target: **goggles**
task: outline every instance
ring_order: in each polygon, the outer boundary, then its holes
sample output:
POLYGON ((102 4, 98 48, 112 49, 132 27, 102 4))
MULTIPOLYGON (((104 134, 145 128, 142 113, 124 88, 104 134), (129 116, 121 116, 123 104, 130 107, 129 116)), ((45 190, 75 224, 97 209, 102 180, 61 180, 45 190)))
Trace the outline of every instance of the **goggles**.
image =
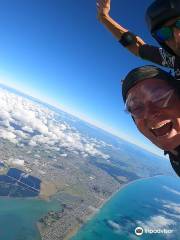
POLYGON ((148 107, 158 108, 161 109, 169 107, 175 104, 175 98, 176 100, 175 96, 174 98, 175 90, 171 88, 167 89, 161 89, 153 91, 153 89, 151 90, 147 90, 146 88, 146 94, 142 97, 143 101, 140 101, 140 99, 138 99, 139 94, 137 92, 137 95, 133 94, 129 94, 126 101, 125 106, 125 111, 131 114, 134 118, 139 119, 144 119, 145 114, 148 107))
POLYGON ((173 28, 175 28, 180 29, 180 19, 177 19, 174 23, 168 26, 164 26, 158 29, 154 32, 152 34, 158 41, 163 42, 170 40, 172 37, 173 39, 173 28))

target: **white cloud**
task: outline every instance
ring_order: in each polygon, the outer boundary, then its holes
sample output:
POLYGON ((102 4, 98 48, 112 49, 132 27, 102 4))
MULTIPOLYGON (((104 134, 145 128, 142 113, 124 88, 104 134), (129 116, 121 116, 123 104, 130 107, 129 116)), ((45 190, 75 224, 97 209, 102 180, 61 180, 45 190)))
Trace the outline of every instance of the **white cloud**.
POLYGON ((165 217, 169 219, 173 219, 173 221, 177 224, 179 223, 180 217, 180 203, 178 203, 170 201, 160 199, 156 198, 154 200, 158 202, 162 206, 161 209, 158 210, 159 213, 164 215, 165 217))
POLYGON ((166 216, 160 215, 154 215, 156 216, 151 216, 150 219, 144 222, 140 221, 137 221, 138 224, 145 229, 159 229, 166 228, 172 225, 174 225, 177 223, 172 219, 164 217, 166 216))
POLYGON ((180 214, 180 204, 172 203, 168 203, 170 204, 165 204, 163 205, 164 207, 169 209, 173 211, 178 214, 180 214))
POLYGON ((171 218, 176 219, 177 223, 178 222, 180 221, 180 214, 179 213, 175 214, 177 213, 170 213, 168 209, 168 211, 163 210, 159 210, 160 213, 165 215, 166 216, 171 218))
POLYGON ((172 211, 176 214, 180 214, 180 202, 179 204, 174 202, 162 200, 161 202, 162 202, 164 208, 168 209, 172 211))
POLYGON ((169 188, 169 187, 164 185, 163 188, 172 193, 177 194, 175 195, 180 195, 180 191, 175 190, 171 188, 169 188))
POLYGON ((110 227, 111 227, 115 230, 120 230, 121 228, 121 226, 117 223, 112 220, 108 220, 107 222, 110 227))
POLYGON ((7 132, 6 130, 2 129, 0 129, 0 136, 1 138, 6 139, 12 142, 15 142, 16 135, 12 132, 7 132))
POLYGON ((22 126, 22 131, 27 131, 25 132, 33 133, 33 129, 32 128, 28 126, 24 126, 23 128, 22 126))
POLYGON ((106 143, 102 141, 98 141, 97 139, 82 135, 80 132, 65 121, 61 120, 60 115, 49 109, 30 100, 3 89, 0 89, 0 137, 8 140, 16 144, 22 145, 23 144, 27 144, 31 146, 36 146, 39 144, 43 144, 46 148, 58 151, 62 148, 66 148, 66 151, 77 152, 75 153, 80 154, 83 156, 94 156, 106 159, 110 158, 107 154, 103 153, 102 148, 106 146, 106 143))

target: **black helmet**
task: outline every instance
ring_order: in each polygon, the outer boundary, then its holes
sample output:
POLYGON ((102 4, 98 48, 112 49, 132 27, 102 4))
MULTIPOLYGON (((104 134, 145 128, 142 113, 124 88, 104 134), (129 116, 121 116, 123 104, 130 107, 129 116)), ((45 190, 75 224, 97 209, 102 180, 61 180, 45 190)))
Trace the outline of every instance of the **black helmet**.
POLYGON ((173 76, 169 73, 153 65, 146 65, 144 66, 138 67, 130 71, 122 82, 122 91, 123 101, 126 102, 127 95, 128 91, 140 81, 151 78, 157 78, 162 79, 168 82, 169 82, 169 84, 176 88, 176 82, 173 76))
MULTIPOLYGON (((160 27, 167 21, 175 17, 176 17, 180 16, 180 0, 155 0, 148 8, 146 12, 146 21, 148 25, 148 27, 152 35, 153 35, 153 32, 160 27)), ((168 51, 170 53, 174 54, 174 52, 164 43, 158 41, 158 39, 156 39, 162 47, 168 51)), ((154 38, 156 37, 154 36, 153 36, 154 38)))

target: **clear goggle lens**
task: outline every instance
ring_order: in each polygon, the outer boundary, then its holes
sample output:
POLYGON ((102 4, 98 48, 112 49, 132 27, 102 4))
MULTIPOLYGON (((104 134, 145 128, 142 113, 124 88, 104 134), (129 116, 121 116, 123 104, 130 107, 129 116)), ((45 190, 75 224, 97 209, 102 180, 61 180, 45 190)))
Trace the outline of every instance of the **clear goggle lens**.
POLYGON ((143 118, 147 107, 147 105, 151 104, 151 107, 161 108, 160 109, 168 107, 172 104, 171 100, 174 93, 175 92, 174 89, 169 89, 162 94, 162 92, 159 92, 159 94, 153 95, 153 92, 152 94, 148 94, 148 97, 143 99, 145 100, 142 102, 138 100, 130 95, 128 97, 125 104, 125 111, 129 113, 136 118, 143 118))

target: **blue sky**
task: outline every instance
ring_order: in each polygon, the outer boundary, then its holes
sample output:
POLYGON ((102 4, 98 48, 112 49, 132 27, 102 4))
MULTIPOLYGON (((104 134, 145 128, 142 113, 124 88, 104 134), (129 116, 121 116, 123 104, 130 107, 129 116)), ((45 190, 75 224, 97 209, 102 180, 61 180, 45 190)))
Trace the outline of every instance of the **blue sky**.
MULTIPOLYGON (((7 84, 50 103, 63 108, 76 115, 112 132, 117 135, 123 137, 127 140, 132 141, 157 153, 163 152, 156 148, 138 132, 130 116, 124 113, 124 106, 121 95, 121 86, 120 82, 131 69, 148 63, 132 55, 117 42, 112 36, 96 19, 96 0, 30 0, 26 1, 22 0, 1 0, 0 15, 0 82, 7 84)), ((144 16, 145 10, 152 1, 148 0, 138 1, 140 0, 112 0, 111 9, 111 16, 124 26, 142 37, 146 42, 157 45, 150 35, 147 29, 144 16)))

